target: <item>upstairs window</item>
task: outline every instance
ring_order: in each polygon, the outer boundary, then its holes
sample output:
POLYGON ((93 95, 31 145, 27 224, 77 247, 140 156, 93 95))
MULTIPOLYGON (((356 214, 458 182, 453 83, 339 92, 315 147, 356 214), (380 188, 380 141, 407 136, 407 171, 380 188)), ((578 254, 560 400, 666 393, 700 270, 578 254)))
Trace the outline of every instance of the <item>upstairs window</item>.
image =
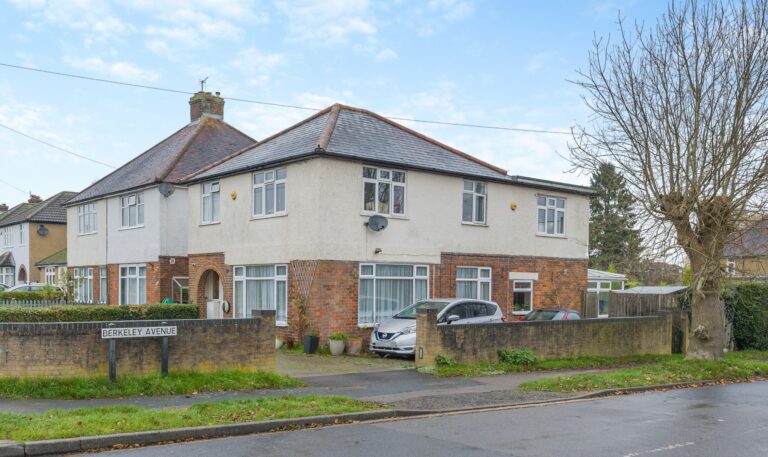
POLYGON ((19 227, 19 245, 23 247, 26 243, 27 236, 26 235, 26 224, 20 224, 19 227))
POLYGON ((466 180, 464 182, 463 198, 462 221, 466 223, 479 224, 486 224, 486 183, 474 181, 466 180))
POLYGON ((14 239, 13 232, 13 228, 11 227, 7 227, 0 229, 2 232, 3 243, 4 247, 9 248, 13 246, 14 239))
POLYGON ((537 231, 539 234, 552 235, 564 235, 565 209, 565 199, 551 196, 537 195, 538 217, 538 224, 537 231))
POLYGON ((143 192, 129 195, 123 196, 120 198, 121 204, 121 224, 123 228, 136 227, 144 226, 144 199, 143 192))
POLYGON ((96 233, 96 211, 94 202, 89 204, 79 205, 77 210, 78 214, 78 234, 80 235, 96 233))
POLYGON ((367 166, 363 168, 363 211, 367 213, 374 213, 388 216, 392 215, 405 216, 406 189, 406 171, 384 169, 367 166))
POLYGON ((286 192, 287 168, 279 168, 277 169, 255 173, 253 174, 253 217, 261 217, 285 214, 286 210, 286 192))
POLYGON ((214 182, 204 183, 202 187, 202 223, 214 223, 220 221, 220 186, 218 181, 214 182))

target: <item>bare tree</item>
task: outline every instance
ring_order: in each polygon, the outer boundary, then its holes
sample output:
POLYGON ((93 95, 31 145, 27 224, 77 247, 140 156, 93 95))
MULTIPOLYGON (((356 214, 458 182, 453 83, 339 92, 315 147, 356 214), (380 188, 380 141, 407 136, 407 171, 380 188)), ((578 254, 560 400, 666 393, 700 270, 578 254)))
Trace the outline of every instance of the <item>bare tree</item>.
POLYGON ((768 28, 768 0, 722 2, 685 0, 670 5, 655 27, 628 26, 620 19, 617 40, 595 39, 587 70, 581 71, 576 82, 585 92, 584 99, 592 113, 589 124, 574 129, 570 160, 577 167, 591 173, 601 162, 612 162, 624 175, 631 193, 648 216, 653 218, 661 233, 668 232, 687 256, 692 270, 692 331, 689 340, 688 358, 721 359, 725 344, 724 313, 719 294, 722 280, 721 258, 724 246, 750 212, 761 211, 765 206, 768 189, 768 28))

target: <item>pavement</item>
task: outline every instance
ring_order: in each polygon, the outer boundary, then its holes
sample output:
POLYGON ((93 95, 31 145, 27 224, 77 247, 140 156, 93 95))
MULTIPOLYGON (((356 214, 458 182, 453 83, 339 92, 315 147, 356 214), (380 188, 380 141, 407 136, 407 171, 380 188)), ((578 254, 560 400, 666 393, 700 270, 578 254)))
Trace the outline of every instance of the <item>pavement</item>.
POLYGON ((768 455, 768 382, 757 382, 605 398, 597 400, 552 404, 546 406, 456 414, 435 415, 421 418, 392 420, 227 438, 109 452, 105 455, 131 457, 177 456, 190 457, 216 455, 239 456, 267 455, 285 457, 310 455, 314 457, 378 455, 461 456, 504 456, 641 457, 645 456, 694 457, 768 455))

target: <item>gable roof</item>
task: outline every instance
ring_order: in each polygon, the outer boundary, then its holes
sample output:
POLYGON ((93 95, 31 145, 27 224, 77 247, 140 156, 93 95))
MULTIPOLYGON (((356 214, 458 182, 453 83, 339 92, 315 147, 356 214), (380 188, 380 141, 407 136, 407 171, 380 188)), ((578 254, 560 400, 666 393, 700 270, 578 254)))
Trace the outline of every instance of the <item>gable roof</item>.
POLYGON ((36 265, 38 267, 46 266, 63 265, 67 265, 67 247, 37 262, 36 265))
POLYGON ((7 251, 1 254, 0 255, 0 267, 15 267, 15 261, 13 256, 11 252, 7 251))
POLYGON ((218 118, 205 115, 190 123, 159 143, 87 188, 70 200, 67 205, 76 204, 160 182, 178 183, 182 178, 245 147, 253 145, 256 141, 218 118))
POLYGON ((74 192, 62 191, 42 202, 36 203, 23 203, 18 205, 7 212, 3 216, 0 220, 0 227, 8 226, 25 222, 33 222, 63 224, 67 223, 65 203, 77 194, 74 192))
POLYGON ((768 217, 753 224, 748 228, 739 234, 732 242, 728 243, 724 249, 724 257, 734 258, 735 257, 761 257, 768 256, 768 217))

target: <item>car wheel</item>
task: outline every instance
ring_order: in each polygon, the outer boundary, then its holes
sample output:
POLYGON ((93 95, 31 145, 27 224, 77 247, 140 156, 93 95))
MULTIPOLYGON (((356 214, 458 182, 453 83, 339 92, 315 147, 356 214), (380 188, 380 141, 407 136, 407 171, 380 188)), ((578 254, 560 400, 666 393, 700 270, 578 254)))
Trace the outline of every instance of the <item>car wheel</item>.
POLYGON ((388 354, 381 352, 376 352, 377 355, 382 358, 386 357, 388 354))

